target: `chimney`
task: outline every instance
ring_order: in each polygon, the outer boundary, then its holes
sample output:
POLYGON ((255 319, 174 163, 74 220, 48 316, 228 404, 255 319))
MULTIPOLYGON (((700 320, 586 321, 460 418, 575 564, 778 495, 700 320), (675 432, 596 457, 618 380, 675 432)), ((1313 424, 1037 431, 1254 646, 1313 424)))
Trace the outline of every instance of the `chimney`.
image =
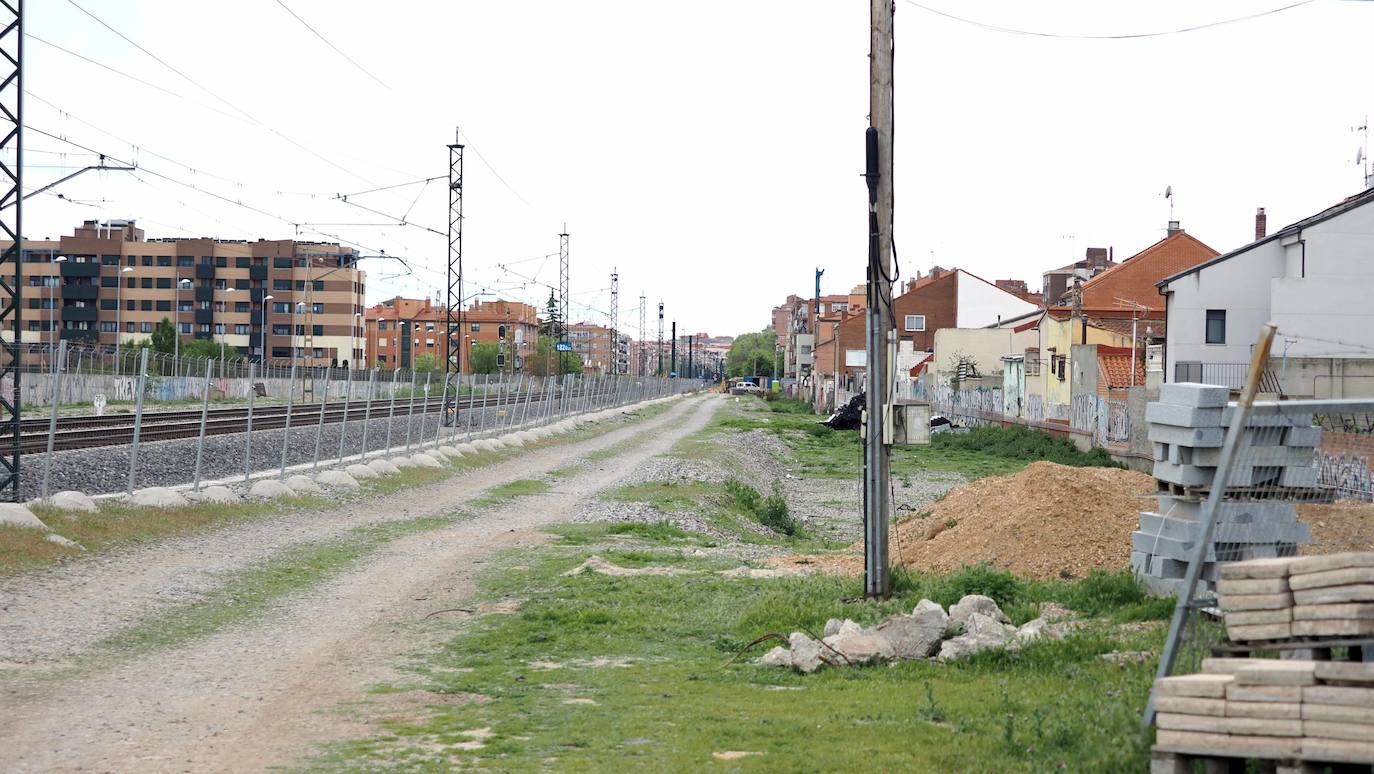
POLYGON ((1179 221, 1175 220, 1168 221, 1167 233, 1167 237, 1171 237, 1182 231, 1179 221))
POLYGON ((1255 240, 1258 241, 1264 239, 1267 233, 1267 220, 1264 207, 1257 208, 1255 219, 1255 240))
POLYGON ((1105 268, 1108 260, 1108 250, 1103 248, 1087 248, 1085 254, 1085 266, 1089 271, 1089 276, 1095 275, 1100 270, 1105 268))

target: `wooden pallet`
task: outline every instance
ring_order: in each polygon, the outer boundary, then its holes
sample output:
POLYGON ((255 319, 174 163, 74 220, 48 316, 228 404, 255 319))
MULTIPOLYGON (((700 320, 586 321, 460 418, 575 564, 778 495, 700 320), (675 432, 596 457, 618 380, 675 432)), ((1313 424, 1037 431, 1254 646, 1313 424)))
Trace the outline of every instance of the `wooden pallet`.
POLYGON ((1323 761, 1313 761, 1290 758, 1273 758, 1239 757, 1156 749, 1151 752, 1150 774, 1194 774, 1196 764, 1201 764, 1202 771, 1208 774, 1244 774, 1251 769, 1251 762, 1256 770, 1276 774, 1322 774, 1328 770, 1335 774, 1369 774, 1374 768, 1370 763, 1358 763, 1323 761))
POLYGON ((1276 640, 1224 641, 1212 647, 1212 655, 1220 657, 1247 657, 1260 652, 1305 650, 1310 652, 1305 659, 1317 661, 1332 661, 1332 649, 1341 648, 1347 649, 1345 661, 1374 661, 1374 637, 1297 637, 1276 640))

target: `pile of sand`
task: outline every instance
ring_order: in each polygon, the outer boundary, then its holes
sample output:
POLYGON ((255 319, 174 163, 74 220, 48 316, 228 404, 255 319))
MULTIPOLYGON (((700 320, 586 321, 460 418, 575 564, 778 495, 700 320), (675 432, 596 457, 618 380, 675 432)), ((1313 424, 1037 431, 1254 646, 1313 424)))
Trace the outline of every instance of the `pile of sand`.
MULTIPOLYGON (((1092 569, 1120 570, 1130 568, 1131 534, 1138 526, 1141 508, 1151 505, 1140 497, 1155 491, 1152 476, 1122 469, 1093 467, 1081 468, 1040 461, 1011 476, 989 477, 956 487, 922 514, 906 516, 894 529, 890 546, 893 563, 919 571, 945 573, 966 565, 989 564, 1006 569, 1019 576, 1040 579, 1085 577, 1092 569)), ((861 554, 824 557, 789 557, 789 563, 807 563, 834 572, 862 572, 861 554)), ((862 541, 851 547, 862 554, 862 541)))
POLYGON ((1344 500, 1324 505, 1306 503, 1297 505, 1299 519, 1311 527, 1313 544, 1301 546, 1298 552, 1303 555, 1374 550, 1374 503, 1344 500))

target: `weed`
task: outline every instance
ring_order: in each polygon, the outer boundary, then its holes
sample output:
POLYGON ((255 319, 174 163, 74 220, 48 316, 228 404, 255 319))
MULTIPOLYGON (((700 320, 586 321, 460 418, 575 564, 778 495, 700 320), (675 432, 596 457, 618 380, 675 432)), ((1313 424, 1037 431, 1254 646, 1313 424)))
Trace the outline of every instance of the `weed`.
POLYGON ((804 535, 801 525, 791 514, 785 498, 782 494, 780 484, 775 481, 772 493, 766 499, 753 487, 731 477, 724 484, 724 488, 731 497, 738 508, 751 516, 764 526, 778 533, 792 537, 798 537, 804 535))
POLYGON ((1044 460, 1077 467, 1125 467, 1111 459, 1105 450, 1098 448, 1085 452, 1081 451, 1068 439, 1058 438, 1034 429, 1014 425, 1009 427, 989 426, 973 428, 967 433, 941 433, 933 436, 931 447, 937 451, 949 451, 953 450, 976 451, 1004 458, 1029 461, 1044 460))
POLYGON ((931 681, 927 680, 923 683, 926 697, 926 704, 922 707, 918 708, 918 717, 923 720, 934 723, 943 723, 945 720, 945 714, 936 701, 931 681))

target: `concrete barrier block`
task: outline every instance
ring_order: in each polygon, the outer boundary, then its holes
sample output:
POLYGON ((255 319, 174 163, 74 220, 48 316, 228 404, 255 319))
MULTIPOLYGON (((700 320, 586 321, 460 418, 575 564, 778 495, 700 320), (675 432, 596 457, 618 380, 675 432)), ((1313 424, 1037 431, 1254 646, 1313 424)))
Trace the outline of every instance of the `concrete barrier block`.
POLYGON ((1221 427, 1224 409, 1218 408, 1196 408, 1166 403, 1152 402, 1146 406, 1146 421, 1152 424, 1190 428, 1221 427))
POLYGON ((1194 448, 1219 447, 1223 445, 1226 431, 1219 427, 1181 427, 1159 424, 1150 424, 1147 433, 1147 437, 1149 441, 1181 445, 1194 448))
MULTIPOLYGON (((1314 449, 1309 448, 1280 446, 1246 446, 1238 449, 1239 453, 1238 462, 1252 466, 1282 466, 1311 467, 1314 449)), ((1219 464, 1222 448, 1203 448, 1192 451, 1191 464, 1214 467, 1219 464)))
POLYGON ((1184 382, 1161 384, 1159 402, 1169 404, 1200 408, 1221 408, 1227 405, 1230 395, 1230 388, 1223 386, 1184 382))
POLYGON ((1322 435, 1322 428, 1314 426, 1294 427, 1285 430, 1283 440, 1284 446, 1295 447, 1316 447, 1320 442, 1322 435))

